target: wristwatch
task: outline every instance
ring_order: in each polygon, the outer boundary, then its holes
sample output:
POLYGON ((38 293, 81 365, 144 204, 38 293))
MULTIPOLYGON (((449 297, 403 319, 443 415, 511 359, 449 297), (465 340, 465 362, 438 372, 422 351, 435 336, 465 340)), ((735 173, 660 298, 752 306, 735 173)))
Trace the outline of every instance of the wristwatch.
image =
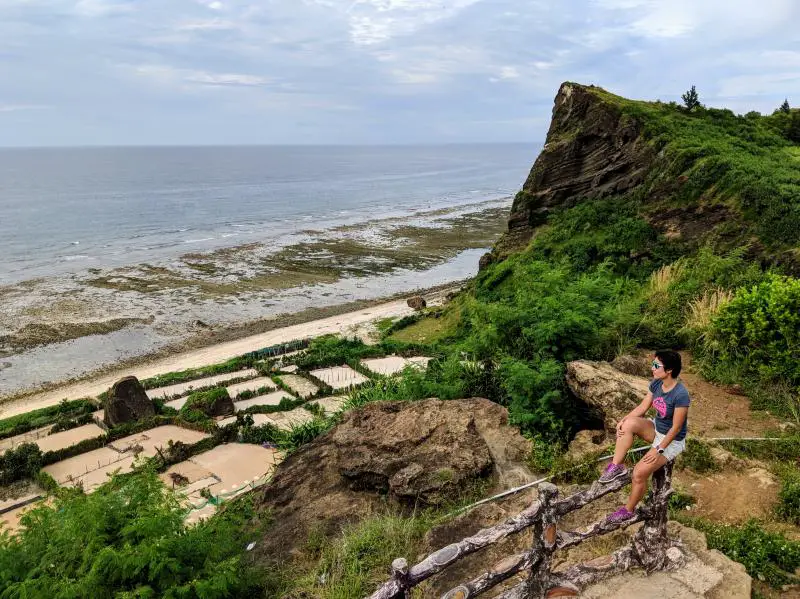
POLYGON ((659 446, 658 445, 657 450, 658 454, 664 454, 665 450, 659 446))

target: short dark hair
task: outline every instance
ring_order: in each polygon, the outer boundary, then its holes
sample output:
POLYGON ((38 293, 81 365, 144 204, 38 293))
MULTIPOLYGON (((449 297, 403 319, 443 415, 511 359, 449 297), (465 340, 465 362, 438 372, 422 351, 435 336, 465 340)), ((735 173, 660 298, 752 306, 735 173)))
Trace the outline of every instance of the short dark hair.
POLYGON ((662 362, 665 371, 670 371, 673 378, 678 378, 682 369, 682 362, 680 354, 678 352, 671 350, 660 350, 655 353, 656 358, 662 362))

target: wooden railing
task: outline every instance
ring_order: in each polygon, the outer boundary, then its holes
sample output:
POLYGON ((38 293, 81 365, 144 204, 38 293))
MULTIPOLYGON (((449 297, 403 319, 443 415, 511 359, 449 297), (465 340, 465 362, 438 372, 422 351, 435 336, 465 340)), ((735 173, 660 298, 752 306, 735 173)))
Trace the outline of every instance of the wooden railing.
POLYGON ((369 599, 397 599, 410 597, 410 590, 461 559, 529 528, 533 530, 533 542, 530 550, 504 559, 479 576, 452 589, 442 595, 442 599, 470 599, 519 574, 528 572, 527 578, 512 588, 498 595, 496 599, 532 599, 577 596, 582 589, 602 579, 625 571, 633 567, 641 567, 647 572, 672 569, 683 564, 684 556, 679 543, 671 542, 667 534, 667 514, 669 497, 671 493, 672 464, 668 464, 654 473, 652 487, 645 503, 638 508, 629 520, 611 523, 602 519, 581 530, 564 532, 558 529, 558 519, 612 492, 618 491, 630 482, 630 474, 607 484, 595 482, 590 488, 559 500, 559 491, 554 485, 547 483, 540 485, 538 499, 522 512, 493 527, 481 530, 475 534, 438 550, 410 568, 403 557, 392 562, 392 577, 371 595, 369 599), (590 538, 612 532, 643 521, 643 525, 628 545, 611 554, 556 572, 551 572, 551 562, 554 551, 575 546, 590 538))

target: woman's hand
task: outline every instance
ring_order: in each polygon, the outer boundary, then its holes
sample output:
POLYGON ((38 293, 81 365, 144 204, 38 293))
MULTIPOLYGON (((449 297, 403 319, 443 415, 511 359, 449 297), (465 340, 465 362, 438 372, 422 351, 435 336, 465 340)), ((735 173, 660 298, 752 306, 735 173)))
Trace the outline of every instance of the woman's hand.
POLYGON ((642 459, 643 463, 650 464, 654 463, 659 455, 658 451, 654 448, 651 448, 642 459))
POLYGON ((616 427, 616 434, 617 438, 624 436, 624 433, 622 429, 623 424, 627 418, 627 416, 622 418, 619 422, 616 427))

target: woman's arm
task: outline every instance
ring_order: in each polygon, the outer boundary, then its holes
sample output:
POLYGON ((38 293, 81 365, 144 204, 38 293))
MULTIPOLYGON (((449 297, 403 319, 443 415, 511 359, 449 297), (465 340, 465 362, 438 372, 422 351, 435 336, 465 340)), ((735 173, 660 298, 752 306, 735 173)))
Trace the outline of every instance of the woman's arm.
POLYGON ((661 449, 666 449, 680 431, 687 417, 688 411, 688 407, 674 407, 673 422, 672 426, 660 444, 661 449))

